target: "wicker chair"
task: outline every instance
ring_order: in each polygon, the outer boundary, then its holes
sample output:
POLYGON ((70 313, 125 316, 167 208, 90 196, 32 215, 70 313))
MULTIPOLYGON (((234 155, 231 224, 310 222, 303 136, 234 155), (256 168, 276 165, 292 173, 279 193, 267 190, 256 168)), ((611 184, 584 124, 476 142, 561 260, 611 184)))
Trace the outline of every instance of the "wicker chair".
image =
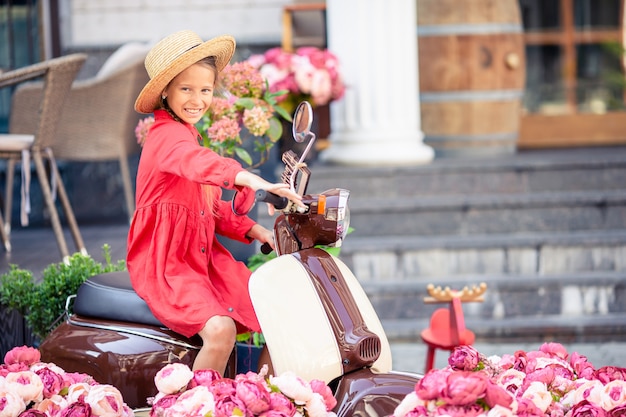
MULTIPOLYGON (((137 42, 129 42, 116 50, 107 60, 94 77, 74 82, 62 112, 60 125, 51 144, 56 160, 85 162, 118 161, 129 222, 134 212, 134 191, 129 168, 129 156, 139 153, 140 148, 135 137, 134 130, 140 115, 133 110, 134 102, 141 89, 148 81, 148 75, 143 65, 150 45, 137 42)), ((12 133, 21 133, 32 129, 33 105, 42 85, 25 85, 17 90, 13 99, 10 127, 12 133)))
MULTIPOLYGON (((7 177, 6 200, 11 201, 14 168, 17 161, 22 161, 22 224, 28 224, 27 212, 30 177, 30 157, 34 162, 39 182, 61 254, 65 260, 69 254, 55 203, 53 193, 57 190, 77 248, 80 252, 87 253, 68 198, 56 167, 50 146, 54 141, 60 119, 60 115, 74 79, 87 58, 86 54, 71 54, 0 74, 0 88, 17 85, 25 81, 43 78, 43 88, 32 106, 30 129, 25 131, 0 135, 0 158, 7 160, 7 177), (47 178, 45 160, 50 161, 51 180, 47 178)), ((6 250, 10 252, 11 248, 9 237, 10 228, 0 226, 0 234, 6 250)), ((10 205, 9 210, 4 212, 10 218, 10 205)))

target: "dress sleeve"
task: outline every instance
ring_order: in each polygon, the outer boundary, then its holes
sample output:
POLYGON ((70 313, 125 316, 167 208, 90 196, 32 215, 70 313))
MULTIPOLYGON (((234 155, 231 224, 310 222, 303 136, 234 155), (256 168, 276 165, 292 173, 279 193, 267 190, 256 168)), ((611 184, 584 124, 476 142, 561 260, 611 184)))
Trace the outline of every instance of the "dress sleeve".
POLYGON ((257 223, 246 215, 239 216, 233 213, 230 201, 217 200, 216 203, 216 210, 217 212, 215 217, 216 225, 216 233, 231 239, 240 241, 246 243, 250 243, 255 239, 247 238, 246 233, 257 223))
POLYGON ((211 150, 199 145, 192 130, 180 123, 170 123, 159 126, 154 133, 154 139, 164 145, 159 147, 156 155, 158 166, 161 171, 180 176, 195 182, 213 185, 231 189, 235 187, 235 176, 243 169, 239 163, 233 159, 223 157, 211 150))

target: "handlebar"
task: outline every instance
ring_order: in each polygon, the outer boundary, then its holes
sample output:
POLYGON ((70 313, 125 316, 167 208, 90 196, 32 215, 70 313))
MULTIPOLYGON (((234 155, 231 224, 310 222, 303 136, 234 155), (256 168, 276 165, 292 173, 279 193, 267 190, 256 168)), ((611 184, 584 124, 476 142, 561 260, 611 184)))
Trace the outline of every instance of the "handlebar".
MULTIPOLYGON (((256 200, 264 202, 271 204, 278 210, 282 210, 288 206, 289 200, 285 197, 281 197, 265 190, 257 190, 255 196, 256 200)), ((268 254, 272 252, 272 247, 268 243, 264 243, 261 247, 261 252, 264 254, 268 254)))
POLYGON ((276 209, 281 210, 288 206, 289 200, 285 197, 281 197, 265 190, 257 190, 255 196, 256 200, 268 203, 273 205, 276 209))

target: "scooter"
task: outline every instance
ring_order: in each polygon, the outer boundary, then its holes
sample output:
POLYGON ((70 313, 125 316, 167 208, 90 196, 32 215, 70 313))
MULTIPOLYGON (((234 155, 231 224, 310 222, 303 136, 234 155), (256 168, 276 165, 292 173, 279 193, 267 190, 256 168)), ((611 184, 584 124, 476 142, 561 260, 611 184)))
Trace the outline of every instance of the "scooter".
MULTIPOLYGON (((325 381, 334 393, 337 403, 334 412, 339 416, 389 416, 408 393, 412 392, 422 375, 392 371, 391 349, 377 315, 357 279, 343 262, 323 248, 340 246, 349 229, 348 190, 334 189, 318 194, 306 194, 311 172, 304 161, 316 138, 310 129, 313 118, 310 103, 304 102, 295 110, 292 134, 297 142, 308 142, 301 157, 289 150, 282 156, 286 167, 280 178, 302 197, 305 208, 270 193, 258 190, 254 200, 271 204, 279 211, 274 227, 277 257, 260 266, 250 277, 249 291, 269 352, 275 376, 289 370, 305 380, 317 379, 325 381)), ((133 408, 146 407, 148 398, 156 394, 154 376, 167 363, 180 362, 191 366, 201 343, 199 338, 186 338, 167 329, 154 317, 146 304, 133 290, 127 272, 112 272, 91 277, 81 285, 75 296, 68 298, 65 320, 40 345, 42 360, 55 363, 68 371, 91 374, 99 382, 114 385, 120 390, 127 404, 133 408)), ((242 215, 256 201, 244 201, 235 193, 232 210, 242 215)), ((236 375, 236 356, 233 352, 224 376, 232 378, 236 375)), ((268 244, 261 248, 265 254, 272 250, 268 244)))

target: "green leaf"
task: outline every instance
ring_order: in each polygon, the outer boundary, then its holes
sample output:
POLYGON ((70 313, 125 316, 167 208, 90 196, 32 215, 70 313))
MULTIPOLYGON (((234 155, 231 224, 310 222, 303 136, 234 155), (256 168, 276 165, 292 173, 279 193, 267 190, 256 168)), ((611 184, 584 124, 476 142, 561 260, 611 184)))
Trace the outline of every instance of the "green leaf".
POLYGON ((255 100, 251 98, 245 97, 236 100, 235 105, 238 106, 248 109, 252 109, 255 105, 255 100))
POLYGON ((292 122, 292 117, 288 111, 283 108, 284 107, 277 106, 276 108, 275 106, 275 111, 282 117, 289 122, 292 122))
POLYGON ((267 135, 273 143, 277 142, 282 136, 283 132, 283 129, 282 124, 276 117, 272 117, 269 121, 270 123, 270 127, 267 132, 267 135))
POLYGON ((252 159, 250 155, 245 149, 241 148, 235 148, 234 151, 238 158, 239 158, 247 164, 252 166, 252 159))

